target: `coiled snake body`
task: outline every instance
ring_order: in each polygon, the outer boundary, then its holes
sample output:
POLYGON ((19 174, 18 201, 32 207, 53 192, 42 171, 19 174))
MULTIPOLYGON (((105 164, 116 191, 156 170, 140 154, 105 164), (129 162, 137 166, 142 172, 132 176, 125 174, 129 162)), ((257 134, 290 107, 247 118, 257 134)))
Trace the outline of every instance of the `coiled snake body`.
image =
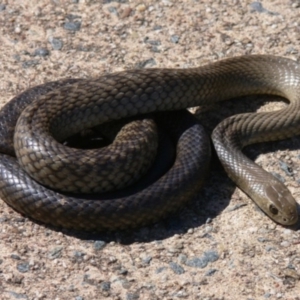
POLYGON ((263 211, 278 223, 286 225, 294 224, 298 219, 296 202, 288 190, 282 183, 248 159, 241 151, 244 146, 254 143, 288 138, 300 133, 300 66, 295 61, 278 57, 258 55, 231 58, 194 69, 150 69, 125 71, 90 80, 82 79, 72 79, 47 83, 28 90, 11 100, 0 112, 0 152, 0 195, 11 207, 32 218, 52 225, 83 230, 121 229, 146 224, 154 221, 179 208, 191 198, 200 188, 207 172, 210 152, 209 142, 201 126, 184 113, 171 113, 171 121, 166 121, 164 115, 159 122, 169 123, 174 139, 178 141, 176 159, 172 168, 152 184, 128 196, 119 196, 113 199, 99 199, 88 194, 121 188, 134 182, 146 172, 155 155, 156 143, 150 142, 156 134, 156 126, 150 118, 140 119, 126 125, 117 136, 114 143, 105 150, 80 150, 64 146, 60 142, 79 131, 113 120, 161 111, 177 110, 246 95, 261 94, 279 95, 288 99, 290 103, 286 108, 275 112, 236 115, 221 122, 215 129, 212 136, 214 146, 221 161, 230 178, 246 193, 250 196, 263 211))

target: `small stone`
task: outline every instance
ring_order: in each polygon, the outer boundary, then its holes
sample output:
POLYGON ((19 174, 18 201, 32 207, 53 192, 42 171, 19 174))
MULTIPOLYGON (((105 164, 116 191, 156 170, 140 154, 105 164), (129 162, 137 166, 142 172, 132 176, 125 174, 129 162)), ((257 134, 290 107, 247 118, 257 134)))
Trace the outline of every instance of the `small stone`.
POLYGON ((258 240, 258 241, 262 243, 266 242, 269 240, 263 237, 260 237, 256 239, 258 240))
POLYGON ((161 45, 161 41, 159 40, 153 40, 145 39, 145 43, 147 43, 153 46, 160 46, 161 45))
POLYGON ((290 243, 288 241, 284 241, 280 243, 281 246, 286 248, 289 247, 290 247, 290 243))
POLYGON ((146 5, 144 4, 139 4, 138 6, 137 4, 136 10, 140 12, 142 12, 146 10, 146 5))
POLYGON ((4 216, 2 217, 0 217, 0 223, 5 222, 9 219, 8 218, 4 216))
POLYGON ((208 270, 206 273, 205 271, 205 276, 211 276, 218 270, 216 269, 212 269, 208 270))
POLYGON ((140 298, 139 294, 137 293, 128 293, 126 296, 126 300, 136 300, 140 298))
POLYGON ((36 60, 27 60, 29 61, 25 61, 22 63, 22 67, 26 69, 27 68, 35 66, 39 64, 40 63, 36 60))
POLYGON ((75 299, 76 300, 84 300, 84 298, 80 296, 76 296, 75 299))
POLYGON ((213 226, 205 226, 205 232, 208 233, 212 232, 213 230, 213 226))
POLYGON ((187 256, 183 254, 179 254, 178 257, 178 262, 181 263, 185 264, 185 263, 187 260, 187 256))
POLYGON ((136 68, 143 68, 152 66, 156 65, 156 61, 152 58, 145 60, 137 63, 136 66, 136 68))
POLYGON ((112 7, 108 7, 108 11, 111 13, 116 14, 114 15, 118 16, 118 12, 116 7, 110 6, 112 7))
POLYGON ((51 260, 61 257, 61 253, 63 248, 62 246, 57 246, 59 247, 56 247, 49 252, 48 257, 51 260))
POLYGON ((161 30, 162 28, 162 26, 160 25, 155 25, 153 28, 153 30, 161 30))
POLYGON ((75 22, 66 22, 64 25, 64 29, 71 31, 79 31, 81 27, 81 22, 77 21, 73 21, 75 22))
POLYGON ((160 267, 156 269, 156 274, 158 274, 162 272, 168 268, 165 267, 160 267))
POLYGON ((100 250, 104 248, 106 244, 106 242, 99 240, 100 241, 95 241, 94 245, 94 249, 96 250, 100 250))
POLYGON ((104 291, 109 291, 111 287, 111 283, 109 282, 102 282, 100 285, 100 286, 103 292, 104 291))
POLYGON ((127 275, 128 274, 128 270, 124 268, 123 268, 117 272, 119 273, 117 274, 122 275, 127 275))
POLYGON ((152 259, 152 257, 150 256, 148 256, 142 259, 142 260, 144 264, 150 264, 150 263, 152 259))
POLYGON ((185 270, 181 266, 174 262, 170 262, 169 265, 171 269, 172 269, 174 273, 179 275, 185 273, 185 270))
POLYGON ((11 254, 11 258, 17 260, 21 260, 20 256, 15 254, 11 254))
POLYGON ((171 42, 177 44, 178 43, 180 38, 179 37, 178 35, 172 35, 171 38, 171 42))
POLYGON ((203 268, 207 266, 208 262, 207 258, 204 256, 202 257, 197 257, 187 260, 185 264, 188 266, 192 267, 203 268))
POLYGON ((250 5, 251 9, 253 10, 251 11, 256 11, 262 13, 260 12, 265 12, 265 10, 260 2, 252 2, 250 5))
POLYGON ((272 246, 269 246, 269 245, 265 247, 266 251, 269 252, 273 250, 276 250, 276 248, 272 246))
POLYGON ((60 39, 56 38, 49 38, 49 41, 51 45, 54 50, 61 50, 63 46, 63 42, 60 39))
POLYGON ((204 252, 204 256, 206 257, 209 262, 214 262, 219 259, 219 256, 217 252, 213 250, 209 250, 209 251, 204 252))
POLYGON ((17 264, 17 268, 19 272, 24 273, 28 272, 29 270, 29 263, 27 262, 23 262, 25 263, 21 263, 17 264))
POLYGON ((71 292, 74 292, 75 290, 75 289, 74 285, 70 285, 67 290, 71 292))
POLYGON ((81 258, 86 254, 80 251, 74 251, 73 254, 74 257, 77 258, 81 258))
POLYGON ((174 297, 179 298, 187 298, 189 295, 183 290, 182 290, 178 291, 178 292, 174 294, 174 297))
POLYGON ((280 167, 288 176, 292 176, 293 174, 293 172, 291 168, 284 162, 280 160, 279 161, 280 167))
POLYGON ((6 5, 4 4, 0 4, 0 11, 4 11, 6 9, 6 5))
POLYGON ((16 26, 14 31, 16 31, 14 32, 18 34, 21 33, 21 31, 22 31, 20 26, 16 26))
POLYGON ((123 19, 129 17, 132 11, 132 8, 130 7, 126 7, 121 11, 120 16, 120 18, 123 19))
POLYGON ((269 293, 265 293, 264 295, 264 299, 265 298, 267 299, 271 297, 271 294, 269 293))
POLYGON ((44 48, 39 48, 35 50, 34 53, 35 56, 40 56, 44 57, 49 55, 50 53, 48 49, 44 48))
POLYGON ((28 299, 27 295, 19 293, 13 292, 14 291, 9 291, 9 294, 13 296, 14 298, 19 299, 28 299))
POLYGON ((207 218, 205 222, 207 224, 211 223, 212 222, 212 218, 207 218))

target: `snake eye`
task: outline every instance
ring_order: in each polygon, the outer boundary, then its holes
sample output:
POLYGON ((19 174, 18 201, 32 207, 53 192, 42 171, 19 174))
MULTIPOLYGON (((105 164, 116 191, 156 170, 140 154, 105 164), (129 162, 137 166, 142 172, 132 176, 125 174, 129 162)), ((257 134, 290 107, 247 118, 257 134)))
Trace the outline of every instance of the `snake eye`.
POLYGON ((278 214, 278 210, 272 203, 269 207, 270 212, 274 215, 277 215, 278 214))

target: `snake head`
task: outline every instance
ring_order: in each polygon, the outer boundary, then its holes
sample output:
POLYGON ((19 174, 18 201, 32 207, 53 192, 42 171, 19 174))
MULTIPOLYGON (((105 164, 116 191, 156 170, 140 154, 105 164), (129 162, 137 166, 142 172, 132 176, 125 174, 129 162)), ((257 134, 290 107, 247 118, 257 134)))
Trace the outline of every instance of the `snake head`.
POLYGON ((295 200, 288 189, 281 182, 276 180, 272 180, 269 184, 266 185, 265 190, 265 199, 266 201, 263 209, 266 214, 276 222, 283 225, 293 225, 298 221, 298 217, 297 204, 295 200))

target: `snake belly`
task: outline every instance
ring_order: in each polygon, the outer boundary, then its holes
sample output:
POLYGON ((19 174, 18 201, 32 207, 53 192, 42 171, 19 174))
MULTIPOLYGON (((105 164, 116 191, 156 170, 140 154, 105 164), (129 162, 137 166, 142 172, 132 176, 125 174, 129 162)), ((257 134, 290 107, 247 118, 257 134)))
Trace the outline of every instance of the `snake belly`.
MULTIPOLYGON (((247 158, 240 150, 249 144, 286 138, 300 134, 300 65, 290 59, 264 55, 251 55, 227 59, 197 68, 185 69, 149 69, 125 71, 93 79, 75 79, 53 82, 33 88, 19 95, 6 105, 0 113, 2 143, 0 147, 0 196, 14 209, 34 219, 51 225, 74 229, 99 231, 121 229, 148 224, 161 218, 181 207, 198 192, 208 171, 209 142, 202 127, 195 121, 191 121, 184 113, 177 122, 175 138, 178 142, 175 162, 171 169, 151 185, 133 195, 112 199, 91 199, 87 196, 76 194, 106 191, 131 183, 137 179, 131 169, 137 169, 142 175, 149 166, 136 152, 136 148, 148 147, 151 141, 136 132, 136 127, 142 127, 146 133, 145 121, 138 120, 138 125, 130 125, 121 135, 134 140, 130 145, 133 154, 121 155, 127 144, 119 140, 109 154, 90 150, 88 158, 82 158, 83 151, 72 149, 59 142, 77 132, 110 121, 162 111, 177 110, 246 95, 267 94, 285 97, 291 103, 285 108, 277 112, 242 114, 226 119, 217 126, 212 135, 214 145, 221 162, 231 179, 273 220, 284 225, 294 224, 298 219, 296 202, 286 187, 279 181, 247 158), (113 159, 96 170, 91 172, 91 166, 98 165, 98 157, 113 159), (120 175, 119 160, 129 168, 120 175), (85 178, 84 185, 78 181, 81 177, 85 178), (143 167, 139 168, 136 163, 139 159, 143 167), (108 175, 108 169, 114 171, 113 175, 108 175), (88 160, 88 168, 82 164, 88 160), (76 197, 68 195, 75 192, 76 197)), ((147 154, 150 147, 143 150, 147 161, 147 154)), ((146 136, 151 136, 153 131, 149 129, 146 136)))

